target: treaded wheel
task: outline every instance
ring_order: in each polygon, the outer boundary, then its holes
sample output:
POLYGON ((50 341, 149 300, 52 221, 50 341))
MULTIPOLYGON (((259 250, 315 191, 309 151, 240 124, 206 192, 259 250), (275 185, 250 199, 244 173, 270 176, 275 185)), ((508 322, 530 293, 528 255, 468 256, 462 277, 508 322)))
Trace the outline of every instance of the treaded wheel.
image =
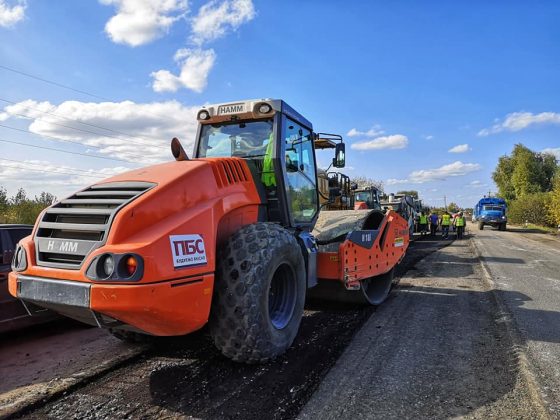
POLYGON ((265 362, 283 353, 291 345, 297 334, 303 313, 305 299, 306 285, 305 265, 299 244, 292 234, 277 224, 269 223, 256 223, 242 228, 231 237, 219 252, 218 258, 214 293, 209 323, 210 333, 217 348, 227 357, 237 362, 254 363, 265 362))
POLYGON ((483 230, 484 226, 484 224, 479 222, 478 224, 478 228, 479 230, 483 230))

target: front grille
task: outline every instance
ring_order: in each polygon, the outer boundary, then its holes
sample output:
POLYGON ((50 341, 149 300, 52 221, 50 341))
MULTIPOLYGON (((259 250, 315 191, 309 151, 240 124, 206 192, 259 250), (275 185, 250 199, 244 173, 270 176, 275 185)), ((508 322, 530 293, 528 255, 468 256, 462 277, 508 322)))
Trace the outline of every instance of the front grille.
POLYGON ((46 210, 39 224, 35 239, 37 254, 37 264, 41 266, 76 269, 80 268, 86 256, 92 251, 105 243, 113 218, 119 210, 156 184, 146 182, 113 182, 102 184, 94 185, 59 202, 46 210))

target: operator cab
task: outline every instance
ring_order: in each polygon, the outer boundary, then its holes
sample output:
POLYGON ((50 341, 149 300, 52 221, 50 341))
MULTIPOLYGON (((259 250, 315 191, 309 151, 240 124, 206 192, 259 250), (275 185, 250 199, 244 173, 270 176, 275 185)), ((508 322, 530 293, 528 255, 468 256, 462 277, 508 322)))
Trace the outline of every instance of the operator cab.
MULTIPOLYGON (((199 124, 195 146, 194 158, 220 158, 237 157, 246 160, 262 200, 266 205, 266 220, 280 222, 283 226, 311 230, 318 216, 319 206, 317 183, 317 167, 314 142, 317 137, 310 122, 282 100, 266 99, 257 99, 233 103, 227 103, 205 106, 196 114, 199 124)), ((337 148, 337 164, 344 164, 344 148, 337 148)))
POLYGON ((379 190, 372 186, 367 188, 361 189, 355 191, 355 203, 361 202, 365 203, 368 209, 372 209, 381 210, 381 207, 379 195, 379 190))

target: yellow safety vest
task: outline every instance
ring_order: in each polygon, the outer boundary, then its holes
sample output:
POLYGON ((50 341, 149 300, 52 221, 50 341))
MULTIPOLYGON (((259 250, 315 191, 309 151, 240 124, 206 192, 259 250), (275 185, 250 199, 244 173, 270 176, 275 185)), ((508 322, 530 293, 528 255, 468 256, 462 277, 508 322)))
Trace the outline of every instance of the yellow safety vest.
POLYGON ((442 226, 449 226, 450 224, 450 220, 451 216, 447 214, 443 214, 445 215, 442 215, 442 226))
POLYGON ((261 177, 263 184, 267 187, 271 187, 276 186, 276 180, 274 172, 273 161, 273 153, 274 149, 273 134, 271 133, 269 137, 269 141, 266 149, 263 164, 263 171, 261 177))
POLYGON ((461 227, 465 226, 465 221, 464 217, 458 217, 456 220, 456 225, 457 227, 461 227))
POLYGON ((428 218, 427 220, 427 216, 420 216, 420 224, 427 224, 428 218))

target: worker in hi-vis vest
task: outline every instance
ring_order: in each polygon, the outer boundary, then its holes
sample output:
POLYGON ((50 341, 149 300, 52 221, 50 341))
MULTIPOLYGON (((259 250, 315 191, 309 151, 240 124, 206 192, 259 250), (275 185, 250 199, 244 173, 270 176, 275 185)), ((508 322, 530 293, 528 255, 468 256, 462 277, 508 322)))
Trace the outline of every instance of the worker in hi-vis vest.
POLYGON ((425 236, 423 235, 427 234, 428 226, 428 216, 423 212, 421 212, 419 218, 419 229, 421 236, 425 236))
POLYGON ((457 239, 462 239, 463 237, 466 221, 464 216, 462 212, 460 212, 453 222, 456 228, 456 231, 457 239))
POLYGON ((441 218, 442 237, 443 239, 447 239, 449 234, 449 230, 451 222, 451 215, 446 211, 445 211, 441 218))
POLYGON ((263 171, 261 176, 261 180, 266 187, 276 187, 276 180, 274 172, 273 161, 274 144, 273 139, 273 134, 271 133, 269 137, 265 153, 263 164, 263 171))

